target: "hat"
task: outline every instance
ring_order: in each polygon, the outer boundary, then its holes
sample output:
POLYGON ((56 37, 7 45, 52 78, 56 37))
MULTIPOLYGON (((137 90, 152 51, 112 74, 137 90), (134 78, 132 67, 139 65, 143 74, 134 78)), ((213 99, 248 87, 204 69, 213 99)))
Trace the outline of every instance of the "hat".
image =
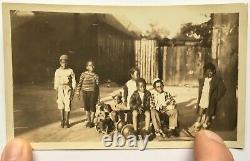
POLYGON ((68 55, 61 55, 60 58, 60 60, 68 60, 68 55))
POLYGON ((157 81, 163 81, 159 78, 156 78, 152 80, 152 84, 154 85, 157 81))

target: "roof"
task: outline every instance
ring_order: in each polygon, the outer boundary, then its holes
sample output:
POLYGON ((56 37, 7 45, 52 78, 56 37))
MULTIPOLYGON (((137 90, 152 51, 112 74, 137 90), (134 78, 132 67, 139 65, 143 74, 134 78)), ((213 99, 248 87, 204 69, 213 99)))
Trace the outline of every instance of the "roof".
POLYGON ((33 23, 31 22, 40 24, 44 23, 46 24, 50 24, 50 26, 65 25, 66 20, 69 20, 70 17, 73 21, 74 20, 76 16, 81 27, 81 31, 87 30, 88 27, 96 23, 104 23, 118 31, 135 38, 139 37, 141 33, 138 28, 133 25, 130 21, 126 20, 125 19, 118 16, 115 16, 111 14, 101 13, 70 13, 48 12, 30 12, 30 14, 24 13, 17 11, 19 12, 13 12, 12 15, 12 29, 16 29, 21 27, 24 26, 32 24, 33 23), (65 23, 64 21, 65 18, 65 23))

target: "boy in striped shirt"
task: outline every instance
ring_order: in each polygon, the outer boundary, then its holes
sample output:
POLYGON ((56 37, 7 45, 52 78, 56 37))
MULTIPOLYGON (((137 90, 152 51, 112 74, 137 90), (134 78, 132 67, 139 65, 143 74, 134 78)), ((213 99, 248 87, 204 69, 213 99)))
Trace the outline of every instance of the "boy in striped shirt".
POLYGON ((82 91, 82 95, 84 107, 85 111, 86 111, 87 121, 86 127, 90 127, 90 128, 94 127, 94 118, 96 109, 96 105, 99 99, 99 78, 97 74, 94 71, 95 66, 93 61, 88 61, 86 64, 86 71, 82 73, 80 77, 79 82, 76 88, 76 93, 80 98, 80 91, 82 91))

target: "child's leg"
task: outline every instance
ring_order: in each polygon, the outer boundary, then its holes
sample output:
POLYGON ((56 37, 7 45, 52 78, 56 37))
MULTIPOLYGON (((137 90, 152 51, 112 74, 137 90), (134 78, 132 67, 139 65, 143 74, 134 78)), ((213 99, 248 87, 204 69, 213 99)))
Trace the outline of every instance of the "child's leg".
POLYGON ((206 115, 204 116, 206 116, 205 119, 204 123, 203 124, 203 128, 207 129, 210 124, 210 116, 206 115))
POLYGON ((202 108, 200 108, 199 111, 199 115, 196 121, 197 122, 199 122, 200 123, 202 119, 203 113, 204 113, 202 108))
POLYGON ((64 90, 62 86, 60 86, 57 91, 57 99, 58 109, 60 110, 61 118, 61 127, 64 127, 65 116, 65 112, 64 99, 64 93, 63 89, 64 90))
POLYGON ((149 130, 150 118, 150 112, 148 110, 144 112, 145 116, 145 130, 148 131, 149 130))
POLYGON ((68 129, 70 126, 69 122, 70 112, 68 111, 66 111, 66 117, 65 122, 68 129))
POLYGON ((65 96, 64 98, 65 112, 66 116, 65 119, 66 117, 65 122, 68 129, 70 126, 69 121, 71 106, 71 100, 72 92, 73 92, 71 88, 72 87, 65 87, 65 93, 64 91, 65 96))
POLYGON ((113 122, 117 122, 118 121, 117 117, 117 113, 119 112, 113 111, 111 113, 111 118, 113 122))
POLYGON ((151 112, 151 116, 153 125, 156 132, 159 132, 160 130, 160 123, 159 112, 154 109, 152 109, 151 112))
POLYGON ((89 92, 89 105, 91 113, 91 117, 90 115, 91 119, 90 122, 93 123, 94 121, 95 114, 96 110, 96 103, 97 103, 95 99, 95 92, 89 92))
POLYGON ((61 126, 64 127, 65 119, 65 114, 64 109, 61 109, 61 126))
POLYGON ((91 111, 90 118, 90 122, 93 123, 94 123, 95 113, 96 112, 91 111))
POLYGON ((176 109, 172 109, 174 110, 169 110, 167 113, 167 114, 169 118, 169 129, 173 130, 174 129, 177 127, 177 121, 178 113, 176 109))
POLYGON ((90 112, 91 111, 86 111, 86 114, 87 122, 90 122, 91 121, 90 112))
POLYGON ((138 111, 137 110, 133 110, 132 114, 133 120, 133 124, 135 132, 136 131, 138 130, 137 125, 138 127, 138 111))

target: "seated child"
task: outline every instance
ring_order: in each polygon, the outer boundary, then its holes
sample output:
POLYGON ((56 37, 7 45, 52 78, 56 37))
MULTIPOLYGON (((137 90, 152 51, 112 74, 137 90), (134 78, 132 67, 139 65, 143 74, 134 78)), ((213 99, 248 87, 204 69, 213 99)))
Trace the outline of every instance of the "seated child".
POLYGON ((138 134, 138 118, 139 114, 144 114, 145 116, 145 125, 144 129, 147 133, 149 131, 150 117, 150 103, 151 93, 147 90, 146 89, 146 82, 143 78, 139 78, 136 83, 137 89, 132 95, 130 99, 130 107, 132 110, 133 123, 134 129, 136 134, 138 134))
POLYGON ((112 99, 113 97, 114 104, 111 106, 113 111, 111 113, 111 117, 114 122, 118 122, 118 120, 122 120, 125 121, 125 115, 126 111, 128 111, 126 106, 123 102, 122 99, 122 95, 121 91, 117 91, 119 92, 113 93, 112 99))
POLYGON ((154 89, 151 94, 151 112, 152 122, 157 136, 158 135, 163 135, 161 136, 165 137, 165 135, 162 130, 161 124, 160 117, 159 118, 160 113, 166 114, 168 116, 169 122, 168 137, 169 137, 175 134, 176 126, 177 128, 177 124, 178 110, 177 112, 175 101, 171 95, 171 94, 165 91, 164 90, 164 85, 161 79, 156 79, 153 81, 153 85, 154 89))

